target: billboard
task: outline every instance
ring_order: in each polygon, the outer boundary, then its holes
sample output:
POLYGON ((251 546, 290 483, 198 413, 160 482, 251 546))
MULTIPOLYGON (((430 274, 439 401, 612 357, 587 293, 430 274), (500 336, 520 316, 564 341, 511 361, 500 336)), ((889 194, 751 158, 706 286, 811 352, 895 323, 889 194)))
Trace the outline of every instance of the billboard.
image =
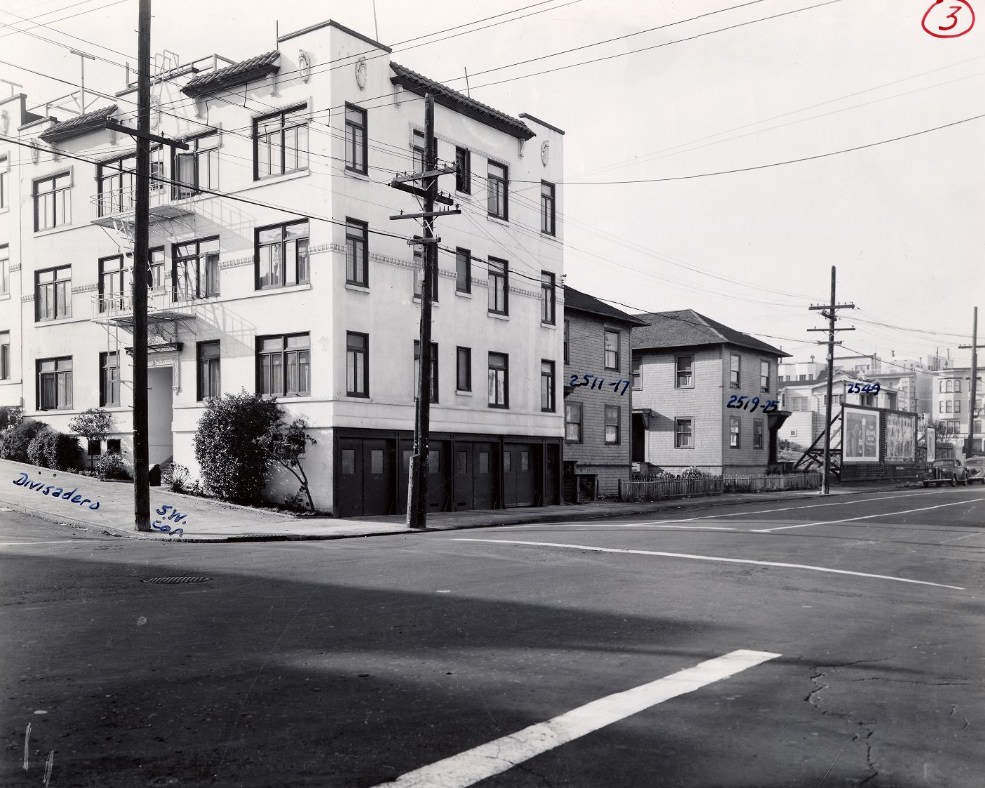
POLYGON ((936 459, 936 429, 932 427, 927 427, 926 434, 927 462, 930 463, 936 459))
POLYGON ((890 413, 886 414, 885 428, 886 432, 886 440, 885 461, 895 463, 913 463, 916 459, 916 414, 890 413))
POLYGON ((879 463, 880 428, 878 411, 870 411, 844 406, 842 410, 843 415, 842 434, 842 463, 879 463))

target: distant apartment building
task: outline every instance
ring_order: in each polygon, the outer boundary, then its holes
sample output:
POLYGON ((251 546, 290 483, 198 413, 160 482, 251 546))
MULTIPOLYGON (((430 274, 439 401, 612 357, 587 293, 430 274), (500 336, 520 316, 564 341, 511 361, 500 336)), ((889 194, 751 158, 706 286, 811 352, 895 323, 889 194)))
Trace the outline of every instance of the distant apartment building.
POLYGON ((572 502, 617 494, 619 479, 629 481, 631 473, 631 422, 633 407, 631 364, 631 330, 646 323, 587 294, 565 285, 564 290, 564 385, 565 441, 563 450, 565 500, 572 502))
POLYGON ((691 310, 634 315, 649 325, 633 330, 634 411, 633 416, 633 459, 649 468, 677 473, 691 466, 710 473, 762 473, 777 459, 777 433, 786 415, 779 410, 778 363, 789 355, 770 345, 691 310))
POLYGON ((972 453, 976 456, 985 456, 985 437, 982 432, 983 422, 983 403, 985 392, 981 370, 977 376, 975 402, 971 398, 971 367, 954 367, 941 369, 934 374, 932 422, 938 425, 937 442, 949 444, 954 447, 956 456, 962 457, 972 453), (974 431, 974 441, 971 447, 966 446, 969 435, 969 418, 974 431))
MULTIPOLYGON (((391 221, 392 215, 420 210, 415 198, 388 186, 394 176, 423 169, 424 94, 434 95, 437 159, 457 172, 440 176, 439 188, 463 213, 439 219, 441 241, 434 280, 429 506, 444 510, 544 504, 560 500, 564 418, 557 377, 563 367, 562 131, 530 115, 510 116, 391 61, 389 48, 331 21, 280 35, 275 49, 236 63, 214 56, 171 67, 154 78, 153 133, 188 144, 186 149, 156 144, 152 153, 150 260, 150 335, 149 383, 151 463, 181 463, 197 474, 192 439, 207 400, 241 390, 277 397, 292 417, 305 417, 317 442, 305 459, 316 507, 342 516, 401 512, 405 504, 415 407, 422 253, 406 239, 422 232, 418 221, 391 221)), ((133 126, 136 88, 132 83, 104 105, 78 116, 30 109, 22 95, 0 102, 8 132, 28 147, 0 143, 0 404, 22 404, 26 415, 65 431, 72 416, 93 405, 111 410, 126 454, 132 434, 132 232, 134 217, 135 147, 131 136, 105 128, 107 119, 133 126)), ((277 502, 297 487, 274 482, 266 493, 277 502)))

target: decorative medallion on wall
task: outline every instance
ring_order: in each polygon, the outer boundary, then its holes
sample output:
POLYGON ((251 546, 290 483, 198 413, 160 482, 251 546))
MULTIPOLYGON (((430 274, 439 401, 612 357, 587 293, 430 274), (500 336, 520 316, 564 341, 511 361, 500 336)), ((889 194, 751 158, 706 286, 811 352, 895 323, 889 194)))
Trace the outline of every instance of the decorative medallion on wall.
POLYGON ((31 149, 31 159, 33 164, 38 164, 40 153, 38 146, 32 144, 31 149))
POLYGON ((9 115, 8 111, 4 110, 0 112, 0 133, 6 135, 8 131, 9 127, 9 115))
POLYGON ((547 140, 543 140, 541 147, 541 157, 542 163, 545 167, 548 163, 550 155, 550 142, 547 140))
POLYGON ((299 50, 298 59, 298 71, 303 82, 306 83, 309 81, 311 73, 311 64, 309 55, 304 50, 299 50))
POLYGON ((355 65, 355 75, 357 84, 360 90, 365 89, 367 82, 367 65, 365 57, 360 57, 355 65))

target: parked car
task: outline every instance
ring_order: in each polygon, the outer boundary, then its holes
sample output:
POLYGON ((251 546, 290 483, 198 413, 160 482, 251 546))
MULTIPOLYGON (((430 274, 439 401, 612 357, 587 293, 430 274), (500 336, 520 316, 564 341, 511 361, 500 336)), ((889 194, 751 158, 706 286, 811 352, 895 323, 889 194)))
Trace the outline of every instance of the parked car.
POLYGON ((967 475, 967 481, 970 482, 976 481, 985 486, 985 457, 971 457, 966 459, 964 463, 967 475))
POLYGON ((922 481, 922 485, 927 488, 931 485, 938 486, 948 483, 953 487, 959 482, 968 485, 968 471, 959 459, 953 458, 950 459, 941 459, 933 461, 928 468, 922 481))

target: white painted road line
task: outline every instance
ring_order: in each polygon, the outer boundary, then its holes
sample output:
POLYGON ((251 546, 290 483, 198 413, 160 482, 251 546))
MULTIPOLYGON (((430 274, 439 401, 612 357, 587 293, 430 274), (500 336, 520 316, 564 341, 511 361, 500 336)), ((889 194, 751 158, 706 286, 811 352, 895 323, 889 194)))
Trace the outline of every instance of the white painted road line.
POLYGON ((405 774, 394 781, 383 785, 395 788, 464 788, 504 772, 525 761, 666 701, 694 691, 780 656, 775 653, 745 650, 737 650, 658 680, 596 700, 544 722, 532 725, 517 732, 405 774))
POLYGON ((768 529, 751 529, 751 532, 760 533, 772 533, 772 532, 824 525, 844 523, 887 516, 893 516, 926 511, 953 506, 985 501, 985 498, 975 498, 932 506, 893 512, 883 512, 850 518, 776 527, 768 529))
POLYGON ((494 539, 457 538, 453 541, 479 542, 484 543, 547 547, 579 550, 593 552, 639 555, 711 562, 729 563, 795 569, 884 580, 958 590, 967 590, 961 587, 905 578, 800 564, 734 558, 619 548, 607 548, 588 545, 494 539))
POLYGON ((42 541, 20 542, 0 542, 0 547, 11 546, 28 546, 54 544, 63 544, 83 541, 80 539, 74 539, 72 540, 58 540, 42 541))

